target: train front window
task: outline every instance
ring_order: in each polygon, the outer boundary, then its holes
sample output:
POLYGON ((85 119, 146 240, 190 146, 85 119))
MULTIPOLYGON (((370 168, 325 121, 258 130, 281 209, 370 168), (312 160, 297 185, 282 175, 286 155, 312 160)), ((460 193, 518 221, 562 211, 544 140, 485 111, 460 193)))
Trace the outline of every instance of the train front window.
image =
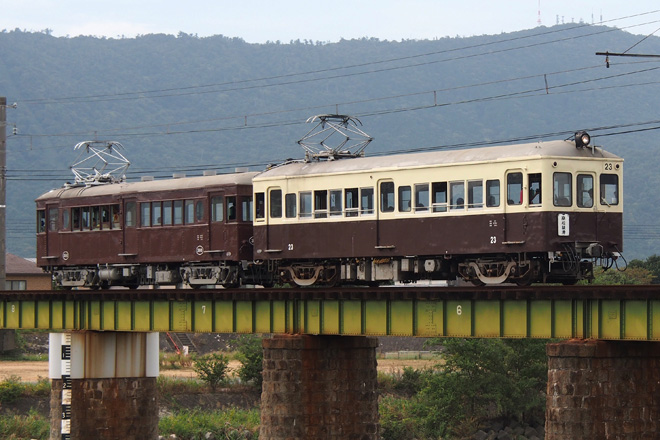
POLYGON ((63 209, 62 214, 62 230, 69 230, 70 226, 70 213, 69 209, 63 209))
POLYGON ((486 185, 487 198, 486 199, 486 207, 496 207, 500 206, 500 180, 487 180, 486 185))
POLYGON ((619 182, 618 175, 614 174, 601 174, 600 179, 600 199, 602 205, 618 205, 619 201, 619 188, 618 190, 619 182))
POLYGON ((46 225, 45 210, 38 210, 37 213, 37 233, 42 233, 46 232, 46 225))
POLYGON ((265 218, 265 194, 262 192, 260 192, 255 194, 255 200, 256 204, 255 211, 255 216, 257 220, 260 220, 265 218))
POLYGON ((522 205, 522 186, 523 180, 522 173, 511 173, 507 175, 507 205, 522 205))
POLYGON ((559 172, 553 174, 553 186, 554 194, 553 192, 554 206, 564 207, 568 207, 572 206, 572 177, 571 173, 559 172))
POLYGON ((593 190, 594 180, 592 175, 578 174, 576 182, 577 186, 576 201, 578 207, 583 208, 593 208, 593 190))
POLYGON ((72 211, 72 230, 76 231, 81 229, 81 209, 77 207, 76 208, 72 208, 71 213, 72 211))
POLYGON ((541 205, 542 201, 541 194, 541 190, 542 174, 540 173, 528 174, 529 199, 529 205, 541 205))
POLYGON ((270 191, 269 209, 270 211, 270 218, 282 218, 282 189, 274 189, 270 191))
POLYGON ((380 211, 384 213, 390 212, 394 211, 394 182, 381 182, 380 187, 380 211))
POLYGON ((89 230, 90 228, 91 223, 90 208, 88 207, 83 207, 82 210, 82 229, 85 230, 89 230))

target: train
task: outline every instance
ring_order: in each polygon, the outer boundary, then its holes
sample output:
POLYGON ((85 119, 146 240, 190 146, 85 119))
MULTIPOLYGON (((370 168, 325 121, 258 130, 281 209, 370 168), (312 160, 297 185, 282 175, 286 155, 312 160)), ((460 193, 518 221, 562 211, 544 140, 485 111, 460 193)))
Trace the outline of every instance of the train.
POLYGON ((37 265, 52 275, 54 285, 62 289, 157 286, 172 285, 199 288, 288 285, 299 286, 383 285, 431 280, 462 280, 475 285, 551 283, 573 284, 581 280, 592 280, 595 265, 611 266, 623 252, 623 158, 592 145, 588 133, 579 132, 574 139, 415 153, 356 157, 333 160, 292 160, 262 171, 98 184, 71 184, 47 192, 36 199, 37 234, 37 265))

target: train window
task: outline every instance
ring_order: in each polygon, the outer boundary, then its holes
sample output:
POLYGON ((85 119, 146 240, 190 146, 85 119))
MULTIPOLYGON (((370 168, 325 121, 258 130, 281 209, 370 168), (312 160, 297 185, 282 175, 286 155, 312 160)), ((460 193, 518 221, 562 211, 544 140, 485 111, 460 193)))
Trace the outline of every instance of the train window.
POLYGON ((91 225, 90 208, 88 207, 85 207, 81 208, 81 228, 84 230, 89 230, 91 225))
POLYGON ((162 224, 162 207, 161 202, 152 202, 152 226, 161 226, 162 224))
POLYGON ((38 210, 37 213, 37 232, 39 233, 43 233, 46 231, 46 227, 45 210, 38 210))
POLYGON ((447 182, 432 182, 432 202, 433 212, 446 212, 447 208, 447 182))
POLYGON ((70 213, 69 209, 63 209, 62 214, 62 230, 69 230, 70 226, 70 213))
POLYGON ((542 201, 541 185, 542 179, 542 173, 534 173, 528 175, 529 201, 529 205, 541 205, 542 201))
POLYGON ((195 203, 195 218, 196 222, 202 222, 204 218, 204 203, 200 200, 195 203))
POLYGON ((211 212, 212 222, 222 222, 224 219, 224 197, 220 196, 215 196, 211 198, 211 212))
POLYGON ((127 202, 125 206, 125 227, 135 227, 137 224, 137 206, 136 202, 127 202))
POLYGON ((380 182, 380 211, 384 213, 389 212, 393 212, 395 208, 394 194, 395 194, 393 182, 380 182))
POLYGON ((374 190, 372 186, 367 188, 361 188, 360 193, 361 193, 360 198, 360 211, 361 215, 369 215, 374 214, 374 190))
POLYGON ((412 203, 412 193, 411 186, 407 185, 408 186, 400 186, 398 189, 398 208, 399 212, 410 212, 412 203))
POLYGON ((455 210, 464 209, 465 205, 465 183, 461 181, 459 182, 450 182, 450 198, 451 202, 450 209, 455 210))
POLYGON ((289 193, 285 195, 285 212, 286 218, 296 218, 297 214, 297 197, 295 193, 289 193))
POLYGON ((569 207, 572 205, 572 177, 571 173, 558 172, 553 175, 553 184, 554 192, 553 196, 554 200, 554 206, 569 207))
POLYGON ((48 211, 48 230, 51 231, 57 231, 58 229, 58 208, 49 208, 48 211))
POLYGON ((618 205, 619 201, 618 192, 618 175, 614 174, 601 174, 600 179, 600 196, 601 204, 610 206, 611 205, 618 205))
POLYGON ((252 211, 252 206, 253 204, 251 195, 248 197, 241 197, 241 213, 242 215, 241 220, 245 222, 250 222, 253 220, 252 211))
POLYGON ((358 188, 349 188, 344 190, 344 205, 346 212, 346 217, 354 217, 358 215, 358 188))
POLYGON ((255 213, 256 219, 264 219, 265 215, 265 194, 263 193, 256 193, 255 195, 256 205, 255 209, 256 209, 255 213))
POLYGON ((429 206, 429 184, 417 184, 414 186, 415 196, 415 212, 420 212, 427 211, 429 206))
POLYGON ((311 192, 302 192, 299 196, 300 213, 300 217, 303 218, 312 217, 312 196, 311 192))
POLYGON ((486 203, 487 207, 498 207, 500 204, 500 180, 486 180, 486 190, 487 194, 486 203))
POLYGON ((183 200, 177 200, 173 202, 173 221, 175 225, 179 225, 183 224, 183 208, 184 210, 183 200))
POLYGON ((80 230, 81 226, 81 212, 80 208, 72 208, 71 212, 72 214, 72 230, 80 230))
POLYGON ((185 200, 184 205, 184 220, 185 224, 194 224, 195 220, 194 209, 195 202, 192 200, 185 200))
POLYGON ((507 176, 507 205, 522 205, 522 186, 523 180, 522 173, 509 173, 507 176))
POLYGON ((270 211, 270 217, 275 218, 282 218, 282 189, 274 189, 270 191, 269 209, 270 211))
POLYGON ((110 206, 106 205, 102 206, 101 207, 101 224, 102 229, 110 229, 111 227, 110 222, 111 218, 110 213, 110 206))
POLYGON ((95 206, 91 207, 91 221, 92 229, 95 230, 99 230, 101 226, 100 219, 100 207, 98 206, 95 206))
POLYGON ((330 213, 331 216, 342 216, 342 190, 332 190, 329 195, 329 199, 330 213))
POLYGON ((576 182, 577 186, 576 201, 578 207, 585 208, 593 208, 593 190, 594 180, 592 175, 578 174, 576 182))
POLYGON ((328 190, 318 190, 314 192, 314 218, 327 218, 328 205, 327 201, 328 197, 327 198, 328 190))
POLYGON ((115 204, 110 206, 112 223, 111 225, 112 229, 119 229, 121 228, 120 221, 120 208, 119 204, 115 204))
POLYGON ((164 201, 162 204, 162 221, 163 225, 172 225, 172 201, 164 201))
POLYGON ((468 181, 468 209, 473 208, 483 208, 483 180, 477 181, 468 181))
POLYGON ((151 203, 147 202, 143 203, 142 202, 140 206, 141 208, 141 226, 143 227, 147 227, 151 226, 151 203))
POLYGON ((236 197, 234 196, 230 196, 232 197, 226 197, 227 211, 227 221, 236 221, 238 217, 236 201, 236 197))

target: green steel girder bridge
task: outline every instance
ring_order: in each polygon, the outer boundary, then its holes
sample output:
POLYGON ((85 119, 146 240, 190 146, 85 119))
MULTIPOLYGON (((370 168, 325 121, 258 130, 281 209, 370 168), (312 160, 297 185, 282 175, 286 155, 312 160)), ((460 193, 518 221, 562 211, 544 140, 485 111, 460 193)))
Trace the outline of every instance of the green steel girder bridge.
POLYGON ((603 286, 473 287, 399 287, 320 289, 230 289, 198 290, 151 289, 90 291, 0 291, 0 329, 40 329, 56 331, 186 332, 393 336, 511 338, 586 338, 616 340, 660 340, 660 286, 603 286))

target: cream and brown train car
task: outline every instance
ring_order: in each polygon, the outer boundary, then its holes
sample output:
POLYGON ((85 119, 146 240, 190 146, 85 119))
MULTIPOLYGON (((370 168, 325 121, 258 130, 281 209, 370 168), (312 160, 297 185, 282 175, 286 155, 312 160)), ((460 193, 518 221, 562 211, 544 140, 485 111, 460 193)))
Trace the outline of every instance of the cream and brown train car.
POLYGON ((458 150, 322 161, 288 163, 261 173, 253 179, 255 209, 254 230, 255 259, 263 260, 278 271, 281 280, 303 286, 314 284, 408 282, 425 279, 450 280, 461 278, 476 284, 555 282, 570 284, 593 276, 593 265, 617 258, 622 250, 622 189, 623 159, 598 148, 579 144, 581 136, 577 142, 559 141, 458 150))

